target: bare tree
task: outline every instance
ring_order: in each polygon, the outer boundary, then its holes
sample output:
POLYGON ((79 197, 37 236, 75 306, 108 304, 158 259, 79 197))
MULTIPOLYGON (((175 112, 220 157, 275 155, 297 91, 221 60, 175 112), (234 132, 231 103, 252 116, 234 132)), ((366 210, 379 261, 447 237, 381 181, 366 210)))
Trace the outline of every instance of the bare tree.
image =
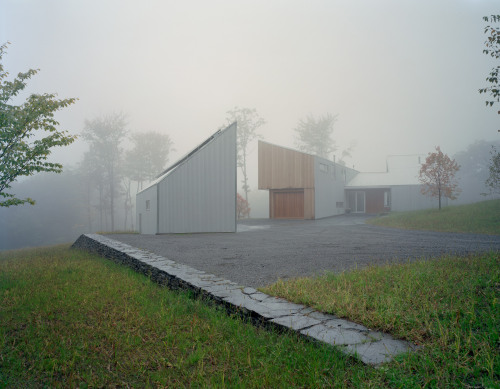
POLYGON ((248 193, 250 190, 248 183, 247 164, 248 150, 250 143, 255 139, 260 138, 260 136, 257 132, 258 128, 264 125, 266 121, 258 115, 256 109, 242 108, 235 107, 235 108, 227 112, 227 124, 231 124, 237 121, 237 163, 242 172, 243 177, 242 184, 242 188, 245 194, 245 199, 248 203, 248 193))
POLYGON ((328 113, 318 118, 317 118, 309 114, 305 119, 300 119, 298 125, 294 130, 296 133, 296 144, 299 150, 325 158, 331 158, 331 154, 337 150, 337 147, 333 138, 334 125, 337 119, 337 115, 333 115, 328 113))

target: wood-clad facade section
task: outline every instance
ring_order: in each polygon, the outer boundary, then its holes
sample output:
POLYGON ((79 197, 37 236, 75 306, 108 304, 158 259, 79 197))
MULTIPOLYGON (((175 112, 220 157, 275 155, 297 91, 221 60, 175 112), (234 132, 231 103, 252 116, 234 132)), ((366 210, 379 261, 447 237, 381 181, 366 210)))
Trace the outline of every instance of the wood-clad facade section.
POLYGON ((314 188, 314 156, 277 146, 259 140, 258 149, 258 164, 259 168, 258 175, 258 189, 285 189, 314 188))
POLYGON ((288 149, 270 144, 265 142, 259 141, 258 150, 259 181, 258 188, 269 190, 269 218, 297 219, 314 219, 315 215, 314 174, 314 156, 297 151, 288 149))

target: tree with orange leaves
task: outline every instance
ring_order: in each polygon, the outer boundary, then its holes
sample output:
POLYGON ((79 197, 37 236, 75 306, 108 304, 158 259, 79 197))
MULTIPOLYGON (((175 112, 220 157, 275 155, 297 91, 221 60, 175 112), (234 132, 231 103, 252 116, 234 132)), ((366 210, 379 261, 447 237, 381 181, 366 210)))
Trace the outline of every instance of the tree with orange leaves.
POLYGON ((250 213, 250 209, 248 201, 243 198, 238 192, 237 194, 237 218, 239 219, 244 218, 248 218, 250 213))
POLYGON ((439 209, 441 209, 441 199, 443 196, 451 199, 456 199, 461 190, 458 187, 458 183, 455 178, 455 175, 458 171, 460 167, 455 160, 442 152, 438 145, 435 152, 428 154, 425 163, 422 164, 419 174, 419 180, 423 185, 421 189, 422 194, 427 194, 433 197, 438 197, 439 201, 439 209))

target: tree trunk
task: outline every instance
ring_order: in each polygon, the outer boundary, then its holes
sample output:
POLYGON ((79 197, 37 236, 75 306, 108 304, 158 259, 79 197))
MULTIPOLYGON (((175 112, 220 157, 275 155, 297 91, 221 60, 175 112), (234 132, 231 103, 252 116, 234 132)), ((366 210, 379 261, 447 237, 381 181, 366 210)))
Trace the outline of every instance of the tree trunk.
POLYGON ((100 222, 99 227, 100 231, 103 231, 103 200, 104 202, 103 193, 103 188, 101 182, 99 185, 99 206, 100 222))
POLYGON ((245 194, 245 200, 248 201, 248 186, 247 181, 246 162, 246 154, 247 153, 243 152, 243 163, 242 167, 243 177, 243 187, 245 194))
POLYGON ((126 188, 124 206, 125 215, 124 222, 124 231, 128 230, 127 229, 127 228, 128 215, 130 211, 131 221, 133 225, 132 216, 132 209, 131 188, 131 181, 129 178, 126 182, 126 188))
MULTIPOLYGON (((243 188, 245 195, 245 199, 248 204, 248 194, 249 190, 247 174, 246 163, 246 150, 243 150, 242 154, 243 160, 242 168, 243 178, 243 188)), ((248 212, 247 218, 251 217, 250 216, 250 214, 248 212)))
MULTIPOLYGON (((127 225, 128 211, 128 194, 126 194, 124 202, 124 214, 125 212, 124 219, 124 231, 128 230, 127 229, 127 225)), ((130 189, 129 187, 128 190, 130 189)))
POLYGON ((109 179, 110 187, 110 211, 111 225, 111 229, 112 233, 115 229, 114 228, 114 199, 115 195, 114 184, 114 176, 113 167, 111 163, 110 170, 110 175, 109 179))
POLYGON ((93 232, 92 229, 92 218, 91 199, 91 190, 92 192, 90 181, 89 179, 87 182, 87 206, 88 226, 88 231, 89 233, 93 232))

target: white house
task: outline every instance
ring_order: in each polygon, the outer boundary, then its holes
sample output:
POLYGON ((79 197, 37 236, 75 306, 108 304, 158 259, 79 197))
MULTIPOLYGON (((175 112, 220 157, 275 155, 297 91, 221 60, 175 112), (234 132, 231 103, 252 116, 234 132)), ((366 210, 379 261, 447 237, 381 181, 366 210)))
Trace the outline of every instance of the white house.
MULTIPOLYGON (((347 183, 345 193, 347 206, 350 211, 356 213, 379 213, 391 211, 406 211, 426 209, 435 207, 437 203, 435 199, 421 193, 421 184, 418 178, 421 164, 426 158, 421 155, 403 155, 399 156, 391 156, 387 158, 387 167, 386 172, 359 172, 347 183)), ((447 206, 447 199, 442 199, 443 205, 447 206)))
POLYGON ((387 172, 363 173, 320 157, 260 141, 259 146, 259 189, 269 189, 269 218, 304 219, 316 219, 350 212, 355 213, 379 213, 391 211, 404 211, 431 208, 436 206, 435 199, 422 194, 418 174, 424 156, 395 156, 387 158, 387 172))
POLYGON ((218 131, 185 156, 161 173, 152 184, 137 194, 136 199, 136 209, 139 232, 145 234, 172 233, 227 232, 236 232, 236 194, 237 154, 236 143, 237 125, 234 123, 225 129, 218 131))
POLYGON ((275 145, 259 140, 258 149, 258 162, 259 166, 258 189, 269 189, 269 218, 279 218, 316 219, 345 213, 344 193, 346 184, 356 175, 357 171, 320 157, 275 145))

